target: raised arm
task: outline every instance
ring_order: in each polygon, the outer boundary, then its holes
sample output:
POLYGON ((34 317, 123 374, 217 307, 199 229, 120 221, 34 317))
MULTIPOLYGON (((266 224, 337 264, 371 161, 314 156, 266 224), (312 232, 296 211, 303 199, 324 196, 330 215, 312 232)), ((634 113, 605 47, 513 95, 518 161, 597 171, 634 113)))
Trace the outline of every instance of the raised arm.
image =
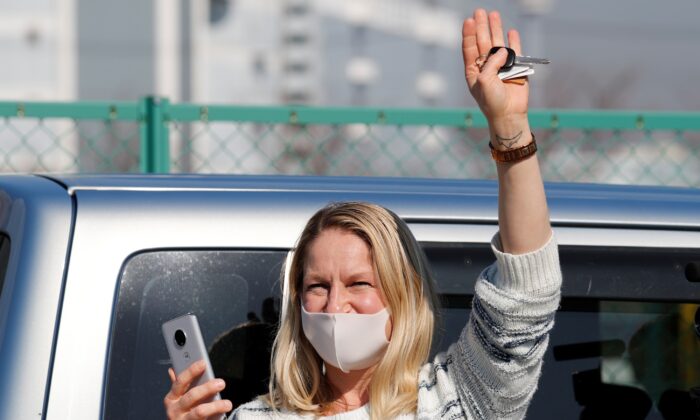
MULTIPOLYGON (((499 12, 486 13, 485 9, 477 9, 472 17, 464 20, 462 46, 466 80, 470 91, 488 120, 490 131, 490 142, 495 149, 502 151, 512 150, 527 145, 533 140, 527 115, 529 87, 527 80, 522 84, 503 82, 497 76, 498 70, 505 62, 508 53, 502 48, 481 67, 477 63, 483 60, 493 46, 506 46, 499 12)), ((543 183, 536 154, 517 162, 496 164, 499 183, 499 227, 503 251, 513 254, 522 254, 538 249, 547 242, 551 235, 551 231, 543 183)), ((519 56, 522 52, 519 33, 512 29, 507 34, 508 44, 519 56)))

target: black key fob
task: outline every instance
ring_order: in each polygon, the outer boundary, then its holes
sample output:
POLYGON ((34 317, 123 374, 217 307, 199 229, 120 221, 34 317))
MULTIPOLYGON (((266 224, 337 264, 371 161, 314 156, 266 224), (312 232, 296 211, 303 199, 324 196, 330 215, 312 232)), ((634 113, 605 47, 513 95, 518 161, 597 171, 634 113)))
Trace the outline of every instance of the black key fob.
POLYGON ((499 72, 507 71, 511 69, 515 63, 516 54, 514 50, 510 48, 502 46, 495 46, 490 49, 488 55, 489 57, 497 52, 502 48, 506 49, 508 55, 505 64, 499 70, 499 72))

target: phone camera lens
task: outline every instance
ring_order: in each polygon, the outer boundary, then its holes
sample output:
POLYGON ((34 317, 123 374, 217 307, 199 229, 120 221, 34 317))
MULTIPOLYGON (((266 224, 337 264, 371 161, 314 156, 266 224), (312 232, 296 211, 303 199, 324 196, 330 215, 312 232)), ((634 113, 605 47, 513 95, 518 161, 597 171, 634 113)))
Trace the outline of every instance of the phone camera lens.
POLYGON ((186 341, 186 336, 184 332, 184 331, 178 329, 175 333, 174 337, 175 339, 175 343, 179 346, 181 347, 185 345, 186 341))

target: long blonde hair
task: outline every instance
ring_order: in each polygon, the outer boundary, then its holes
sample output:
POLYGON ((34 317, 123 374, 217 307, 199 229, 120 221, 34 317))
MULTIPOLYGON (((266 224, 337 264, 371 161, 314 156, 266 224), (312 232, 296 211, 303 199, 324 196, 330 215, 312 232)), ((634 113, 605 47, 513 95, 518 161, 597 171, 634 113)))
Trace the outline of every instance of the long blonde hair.
POLYGON ((374 371, 369 387, 371 419, 384 419, 416 411, 418 391, 418 371, 427 360, 430 350, 435 322, 436 300, 431 277, 427 268, 425 256, 404 222, 393 213, 378 205, 356 202, 346 202, 328 205, 316 213, 308 222, 297 243, 289 271, 289 281, 286 308, 273 347, 269 394, 263 398, 274 408, 321 415, 335 399, 333 393, 323 374, 323 362, 303 333, 300 312, 300 296, 305 258, 310 244, 322 231, 332 228, 341 229, 355 234, 366 242, 370 250, 374 267, 378 274, 379 284, 392 318, 392 337, 385 353, 374 371))

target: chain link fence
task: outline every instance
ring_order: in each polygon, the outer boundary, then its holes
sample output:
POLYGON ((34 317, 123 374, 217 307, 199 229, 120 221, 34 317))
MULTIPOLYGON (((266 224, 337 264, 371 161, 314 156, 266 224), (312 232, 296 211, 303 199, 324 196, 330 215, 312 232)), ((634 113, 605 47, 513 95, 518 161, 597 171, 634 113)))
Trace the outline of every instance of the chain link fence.
POLYGON ((140 172, 140 149, 140 113, 137 104, 118 103, 114 104, 84 103, 0 103, 0 172, 9 173, 51 172, 70 173, 93 173, 140 172))
MULTIPOLYGON (((147 98, 135 103, 0 103, 0 172, 143 172, 342 175, 454 178, 495 178, 495 169, 488 151, 488 129, 484 116, 474 109, 369 109, 347 108, 209 106, 169 103, 166 99, 147 98)), ((560 181, 687 186, 700 187, 700 113, 664 113, 654 112, 535 110, 530 113, 531 126, 538 140, 540 162, 546 181, 560 181)))

